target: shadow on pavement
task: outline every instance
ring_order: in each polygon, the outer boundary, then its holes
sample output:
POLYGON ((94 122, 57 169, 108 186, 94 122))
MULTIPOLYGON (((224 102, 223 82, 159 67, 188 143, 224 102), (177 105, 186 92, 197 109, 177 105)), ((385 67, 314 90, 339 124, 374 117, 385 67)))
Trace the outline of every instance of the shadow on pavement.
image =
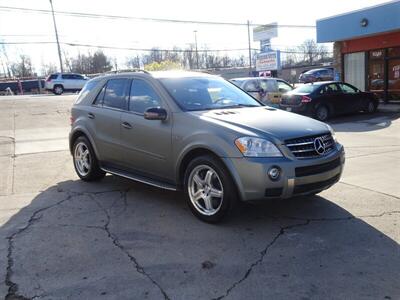
POLYGON ((338 117, 331 119, 328 123, 333 127, 335 131, 340 132, 366 132, 370 131, 381 130, 391 126, 392 122, 400 117, 400 113, 388 113, 378 112, 374 114, 368 114, 362 113, 351 115, 347 115, 338 117))
MULTIPOLYGON (((85 183, 81 181, 60 182, 37 195, 29 204, 14 215, 0 229, 7 258, 5 264, 8 299, 26 299, 17 296, 42 299, 146 299, 221 299, 227 296, 237 299, 308 299, 312 298, 337 299, 398 299, 400 295, 398 283, 400 264, 400 246, 391 238, 329 200, 319 196, 276 201, 254 205, 243 205, 238 212, 221 225, 211 225, 200 222, 189 212, 182 194, 160 190, 112 176, 108 176, 99 183, 85 183)), ((376 219, 383 216, 363 216, 367 218, 376 219)))

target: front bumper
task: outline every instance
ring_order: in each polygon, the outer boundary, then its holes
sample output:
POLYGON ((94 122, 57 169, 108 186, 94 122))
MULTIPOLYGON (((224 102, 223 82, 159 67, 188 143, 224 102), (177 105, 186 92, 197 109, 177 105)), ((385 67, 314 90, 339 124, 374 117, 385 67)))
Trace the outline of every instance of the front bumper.
POLYGON ((281 158, 224 158, 225 163, 231 171, 239 191, 242 201, 249 201, 270 198, 289 198, 295 196, 310 194, 321 191, 328 188, 340 180, 345 160, 345 154, 342 146, 338 144, 337 150, 333 151, 329 154, 320 158, 311 159, 281 158), (280 177, 275 181, 271 180, 267 173, 270 168, 275 166, 279 167, 281 171, 280 177))

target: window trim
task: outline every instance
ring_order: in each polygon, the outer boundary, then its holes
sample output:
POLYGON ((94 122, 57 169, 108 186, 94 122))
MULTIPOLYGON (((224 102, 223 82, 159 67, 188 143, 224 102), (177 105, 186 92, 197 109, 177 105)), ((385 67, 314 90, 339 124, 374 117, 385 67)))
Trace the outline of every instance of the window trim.
POLYGON ((123 108, 119 108, 107 106, 104 106, 104 98, 106 94, 107 86, 109 82, 109 81, 117 79, 123 79, 130 82, 133 80, 131 78, 123 77, 118 77, 116 78, 112 78, 108 79, 105 83, 101 88, 94 99, 92 103, 92 106, 105 108, 120 111, 126 111, 127 100, 130 100, 126 98, 128 97, 129 99, 130 87, 130 83, 129 86, 129 90, 126 86, 125 90, 127 91, 124 91, 129 93, 125 94, 125 109, 123 108), (95 102, 97 98, 100 94, 102 92, 103 88, 105 89, 103 97, 101 100, 101 103, 97 104, 95 102))
POLYGON ((135 80, 141 80, 147 83, 153 90, 157 95, 159 97, 159 101, 161 105, 160 107, 167 110, 168 113, 168 111, 165 107, 164 102, 161 97, 160 94, 155 87, 152 82, 144 78, 133 77, 130 81, 131 81, 129 87, 129 92, 127 96, 128 97, 127 108, 125 111, 139 116, 144 116, 144 113, 137 112, 135 111, 131 111, 130 109, 131 93, 133 84, 135 80))

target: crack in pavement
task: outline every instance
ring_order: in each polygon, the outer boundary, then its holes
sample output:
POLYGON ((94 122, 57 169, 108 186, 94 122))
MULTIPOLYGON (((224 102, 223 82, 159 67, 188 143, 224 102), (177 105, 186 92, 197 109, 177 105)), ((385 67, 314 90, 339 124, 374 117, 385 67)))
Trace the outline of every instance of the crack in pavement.
POLYGON ((340 183, 349 186, 350 186, 362 189, 369 191, 370 191, 386 196, 394 198, 400 200, 400 197, 390 194, 382 192, 368 188, 353 184, 348 183, 341 181, 338 182, 340 183))
POLYGON ((220 300, 228 296, 231 292, 234 289, 249 277, 254 268, 262 262, 267 254, 269 249, 278 241, 278 239, 286 233, 286 231, 297 227, 306 226, 310 223, 310 220, 306 220, 305 222, 281 227, 278 233, 266 247, 260 252, 260 256, 257 260, 252 263, 245 273, 240 279, 236 281, 226 290, 225 294, 213 299, 214 300, 220 300))
POLYGON ((346 159, 350 159, 355 158, 371 156, 383 154, 398 152, 400 151, 400 149, 396 149, 396 150, 385 151, 372 153, 356 155, 351 156, 347 156, 346 159))
MULTIPOLYGON (((144 270, 143 266, 141 266, 135 256, 131 255, 127 249, 123 246, 116 235, 112 233, 109 227, 111 221, 111 217, 108 211, 93 197, 89 193, 89 196, 103 211, 107 219, 106 223, 104 224, 103 229, 107 234, 108 238, 110 238, 113 244, 123 252, 129 259, 134 265, 137 272, 142 275, 148 278, 160 291, 164 297, 165 300, 169 300, 170 299, 166 292, 156 280, 149 274, 144 270)), ((119 198, 124 198, 125 193, 121 193, 121 197, 119 198)))
POLYGON ((356 219, 369 218, 377 218, 382 217, 385 215, 400 214, 400 210, 392 210, 394 211, 389 211, 383 212, 379 214, 361 215, 358 216, 354 215, 349 216, 345 217, 327 218, 304 218, 293 216, 281 215, 283 216, 277 216, 267 215, 267 217, 275 219, 284 219, 302 221, 319 222, 340 221, 344 221, 356 219))
POLYGON ((41 216, 37 216, 41 213, 49 209, 59 205, 66 201, 72 199, 73 195, 68 193, 66 198, 59 201, 54 204, 41 208, 33 212, 26 225, 10 235, 6 238, 8 242, 7 257, 7 262, 6 275, 5 282, 8 287, 8 292, 6 296, 5 295, 5 300, 23 300, 30 299, 18 294, 19 288, 18 284, 12 281, 13 270, 14 262, 13 256, 14 244, 14 239, 19 235, 25 231, 37 221, 43 217, 41 216))

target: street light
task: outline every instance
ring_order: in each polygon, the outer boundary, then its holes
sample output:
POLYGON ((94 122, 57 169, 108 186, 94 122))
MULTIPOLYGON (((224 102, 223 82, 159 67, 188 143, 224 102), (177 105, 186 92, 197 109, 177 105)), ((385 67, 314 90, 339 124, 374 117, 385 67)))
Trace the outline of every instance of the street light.
POLYGON ((197 30, 194 30, 195 44, 196 57, 196 61, 197 69, 199 69, 199 58, 198 51, 197 36, 197 30))
POLYGON ((52 1, 53 0, 49 0, 50 2, 52 13, 54 27, 56 39, 58 50, 59 60, 60 66, 60 70, 62 74, 63 72, 63 65, 62 63, 61 50, 58 35, 56 23, 54 12, 52 1))

